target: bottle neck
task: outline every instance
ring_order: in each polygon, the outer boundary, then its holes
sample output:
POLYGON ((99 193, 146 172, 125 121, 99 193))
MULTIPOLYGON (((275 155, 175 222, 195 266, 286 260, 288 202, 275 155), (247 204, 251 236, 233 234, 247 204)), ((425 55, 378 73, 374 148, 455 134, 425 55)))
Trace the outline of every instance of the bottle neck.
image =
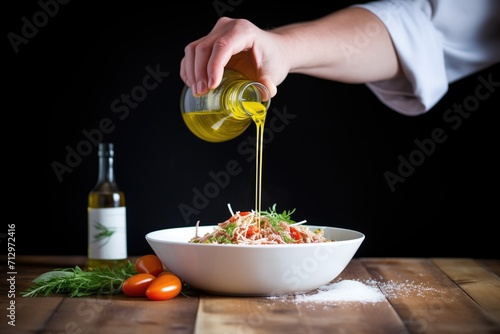
POLYGON ((241 80, 233 83, 228 88, 228 96, 230 108, 235 119, 258 118, 265 117, 266 112, 270 104, 270 94, 267 88, 262 83, 245 80, 241 80))
POLYGON ((114 160, 113 157, 109 156, 102 156, 100 157, 99 158, 99 163, 98 182, 109 182, 114 183, 115 181, 114 170, 114 163, 113 165, 114 160))
POLYGON ((106 182, 113 183, 115 182, 114 167, 114 149, 113 144, 109 143, 100 143, 98 150, 99 163, 98 172, 98 183, 106 182))

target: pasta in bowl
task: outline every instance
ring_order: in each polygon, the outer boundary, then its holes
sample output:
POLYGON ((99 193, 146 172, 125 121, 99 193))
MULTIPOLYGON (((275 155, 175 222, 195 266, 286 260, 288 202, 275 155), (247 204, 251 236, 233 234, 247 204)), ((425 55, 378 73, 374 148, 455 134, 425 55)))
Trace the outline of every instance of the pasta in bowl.
MULTIPOLYGON (((274 210, 264 211, 258 214, 252 211, 239 211, 232 214, 230 218, 220 224, 210 233, 206 233, 200 236, 197 229, 195 236, 189 241, 194 243, 217 244, 260 245, 287 244, 315 243, 320 242, 329 242, 333 241, 324 236, 323 229, 312 230, 302 225, 302 222, 297 223, 290 218, 291 212, 284 211, 281 215, 274 210)), ((199 221, 196 226, 198 227, 199 221)))
POLYGON ((193 288, 215 294, 242 296, 275 296, 310 292, 332 281, 343 271, 355 254, 365 237, 362 233, 352 230, 327 226, 296 224, 281 225, 274 231, 259 219, 260 226, 229 220, 239 213, 235 213, 230 219, 217 225, 170 228, 151 232, 146 235, 146 240, 167 269, 179 276, 183 281, 193 288), (237 242, 231 242, 231 238, 236 238, 237 242))

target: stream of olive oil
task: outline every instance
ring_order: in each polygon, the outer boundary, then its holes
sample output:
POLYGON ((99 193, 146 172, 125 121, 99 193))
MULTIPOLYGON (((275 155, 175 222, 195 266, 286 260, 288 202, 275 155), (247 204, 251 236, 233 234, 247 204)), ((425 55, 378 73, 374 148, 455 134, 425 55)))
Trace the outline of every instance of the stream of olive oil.
POLYGON ((245 109, 250 111, 252 118, 256 125, 256 173, 255 204, 255 208, 257 219, 257 230, 260 230, 260 218, 262 195, 262 169, 263 149, 263 145, 264 125, 267 112, 265 106, 260 103, 256 102, 244 102, 245 109))
MULTIPOLYGON (((211 142, 222 142, 236 137, 245 131, 251 122, 242 121, 249 116, 240 108, 236 108, 232 116, 223 116, 228 114, 222 111, 203 111, 183 113, 183 117, 186 124, 191 131, 201 139, 211 142)), ((267 111, 265 105, 259 102, 245 101, 242 103, 245 110, 251 114, 251 117, 256 126, 256 149, 255 200, 255 209, 257 220, 255 221, 260 222, 261 203, 262 199, 262 168, 264 127, 267 111)), ((259 230, 261 224, 257 224, 259 230)))

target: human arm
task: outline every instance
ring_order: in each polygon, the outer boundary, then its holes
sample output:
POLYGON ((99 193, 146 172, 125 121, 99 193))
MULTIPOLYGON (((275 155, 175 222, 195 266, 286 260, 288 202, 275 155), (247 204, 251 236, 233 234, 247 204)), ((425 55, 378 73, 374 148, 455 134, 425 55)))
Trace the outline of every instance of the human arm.
POLYGON ((266 31, 245 20, 220 19, 212 31, 206 36, 188 45, 185 50, 185 56, 181 62, 181 77, 190 87, 201 85, 200 93, 206 93, 209 89, 219 85, 225 66, 237 69, 250 79, 263 82, 274 97, 278 86, 289 73, 299 73, 347 83, 365 83, 382 102, 392 109, 406 115, 419 115, 431 109, 447 92, 449 84, 500 61, 500 0, 486 0, 474 2, 466 0, 378 0, 348 7, 315 20, 292 24, 266 31))
POLYGON ((376 16, 369 11, 361 8, 349 7, 315 20, 292 24, 270 30, 264 30, 243 19, 220 18, 209 34, 187 45, 185 49, 185 55, 181 62, 181 78, 200 95, 218 86, 222 77, 224 67, 231 67, 241 72, 250 79, 262 82, 270 91, 272 97, 276 94, 278 86, 290 72, 314 76, 330 80, 352 83, 361 83, 378 80, 389 79, 399 74, 399 63, 390 38, 384 26, 376 16))

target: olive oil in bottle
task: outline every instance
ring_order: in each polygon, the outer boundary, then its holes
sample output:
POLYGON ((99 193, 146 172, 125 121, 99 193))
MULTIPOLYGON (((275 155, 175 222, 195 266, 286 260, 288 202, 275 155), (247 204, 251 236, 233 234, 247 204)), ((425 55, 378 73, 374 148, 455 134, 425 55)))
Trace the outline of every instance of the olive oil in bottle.
POLYGON ((98 268, 103 268, 107 266, 111 268, 124 265, 128 262, 127 243, 126 208, 124 192, 120 191, 116 182, 114 172, 114 147, 113 143, 99 143, 98 150, 98 179, 96 184, 89 194, 88 199, 88 259, 87 266, 90 270, 98 268))
POLYGON ((270 93, 263 84, 249 80, 238 72, 230 69, 225 69, 222 81, 220 85, 203 96, 198 97, 194 97, 190 88, 186 85, 181 94, 181 114, 186 125, 191 132, 204 141, 213 142, 224 142, 235 138, 244 132, 256 117, 261 119, 265 117, 270 101, 270 93))

